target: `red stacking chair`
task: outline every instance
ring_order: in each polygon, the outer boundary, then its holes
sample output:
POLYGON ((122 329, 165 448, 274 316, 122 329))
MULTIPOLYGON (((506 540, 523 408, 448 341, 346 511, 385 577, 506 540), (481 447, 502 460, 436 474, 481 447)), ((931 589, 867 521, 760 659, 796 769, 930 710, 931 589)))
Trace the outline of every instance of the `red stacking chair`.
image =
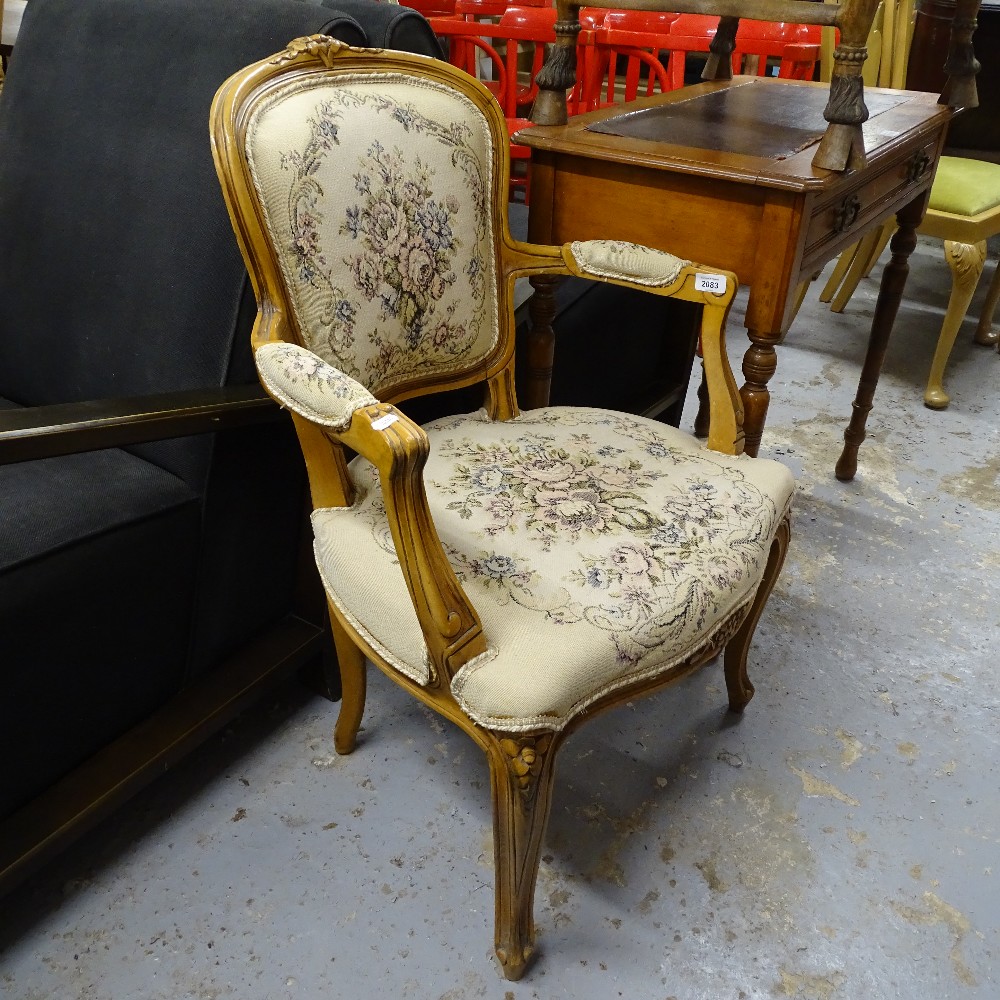
POLYGON ((406 6, 416 10, 427 18, 444 17, 455 16, 455 8, 456 0, 408 0, 406 6))
POLYGON ((804 25, 787 22, 768 22, 741 20, 737 33, 735 56, 736 66, 743 66, 743 72, 749 72, 743 57, 758 56, 756 72, 760 77, 767 74, 768 57, 780 59, 777 75, 782 78, 811 79, 820 54, 821 27, 817 25, 804 25))
POLYGON ((645 94, 671 90, 668 74, 659 54, 670 47, 669 34, 671 24, 679 16, 673 13, 620 10, 609 10, 593 35, 593 43, 588 52, 588 63, 584 68, 584 110, 591 110, 634 99, 638 96, 644 70, 646 75, 645 94), (624 67, 624 85, 619 94, 619 78, 624 67))
MULTIPOLYGON (((669 31, 669 47, 670 51, 669 70, 671 89, 683 88, 686 56, 690 52, 707 53, 719 22, 718 16, 691 14, 682 14, 671 23, 669 31)), ((737 65, 734 54, 734 67, 737 65)))
MULTIPOLYGON (((757 75, 766 75, 768 57, 781 59, 778 76, 785 78, 810 79, 819 58, 820 27, 815 25, 801 25, 788 22, 764 22, 741 19, 737 33, 736 46, 733 55, 733 71, 739 73, 745 56, 757 56, 757 75)), ((669 68, 671 86, 675 88, 683 86, 686 52, 708 52, 718 24, 719 17, 689 14, 678 17, 670 26, 670 42, 671 56, 669 68)))

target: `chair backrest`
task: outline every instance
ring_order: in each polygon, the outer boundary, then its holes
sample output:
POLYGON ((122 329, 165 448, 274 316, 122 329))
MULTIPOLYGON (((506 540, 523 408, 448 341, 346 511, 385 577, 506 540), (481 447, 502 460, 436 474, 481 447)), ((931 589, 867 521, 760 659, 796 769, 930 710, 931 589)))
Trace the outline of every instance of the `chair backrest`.
POLYGON ((593 33, 592 52, 583 64, 585 74, 582 110, 593 110, 600 107, 634 100, 641 92, 647 95, 672 89, 666 68, 660 60, 660 51, 669 49, 669 28, 676 15, 655 12, 621 11, 607 11, 602 23, 593 33))
POLYGON ((506 125, 494 100, 482 86, 469 79, 467 96, 441 81, 453 79, 441 63, 390 54, 372 64, 370 54, 342 52, 321 72, 281 77, 281 58, 260 65, 221 92, 212 111, 217 158, 222 147, 239 199, 249 206, 237 227, 250 258, 261 262, 251 269, 259 298, 274 308, 255 338, 296 340, 385 400, 397 400, 447 382, 481 380, 491 364, 510 353, 511 329, 498 323, 497 239, 508 239, 504 214, 508 177, 506 125), (238 138, 229 136, 237 104, 241 123, 238 138))
POLYGON ((777 76, 785 78, 811 79, 815 64, 820 59, 821 29, 818 25, 796 24, 785 22, 741 21, 737 32, 735 52, 736 62, 743 73, 755 73, 759 76, 768 75, 769 59, 779 59, 777 76))
MULTIPOLYGON (((355 20, 311 3, 280 0, 87 0, 83 14, 79 0, 30 0, 0 100, 0 393, 17 404, 34 405, 140 395, 252 381, 254 375, 245 335, 255 311, 206 144, 206 118, 214 92, 230 73, 285 43, 292 34, 327 31, 363 45, 365 35, 355 20)), ((203 476, 211 441, 190 439, 133 448, 192 482, 203 476)))

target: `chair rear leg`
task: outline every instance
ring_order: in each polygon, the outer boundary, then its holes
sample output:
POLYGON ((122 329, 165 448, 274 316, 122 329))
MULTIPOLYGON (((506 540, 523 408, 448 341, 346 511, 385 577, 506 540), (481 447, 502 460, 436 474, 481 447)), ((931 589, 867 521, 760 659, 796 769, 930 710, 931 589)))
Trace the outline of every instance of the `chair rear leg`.
POLYGON ((533 956, 535 933, 533 917, 533 903, 543 839, 550 809, 558 735, 546 733, 538 736, 493 734, 487 749, 490 768, 493 803, 495 865, 495 952, 505 977, 510 980, 521 980, 533 956))
POLYGON ((341 677, 342 700, 334 734, 334 741, 336 752, 343 755, 353 752, 364 711, 366 696, 366 664, 364 655, 347 633, 340 621, 332 604, 330 610, 331 625, 341 677))
POLYGON ((726 646, 724 654, 724 669, 729 699, 729 706, 732 711, 741 713, 754 695, 754 688, 748 677, 746 666, 749 647, 762 612, 769 598, 784 562, 790 535, 790 516, 786 515, 778 527, 771 548, 763 576, 747 617, 740 628, 726 646))
POLYGON ((1000 296, 1000 264, 997 265, 978 324, 975 339, 975 343, 986 346, 995 346, 1000 338, 1000 334, 993 329, 993 320, 1000 296))

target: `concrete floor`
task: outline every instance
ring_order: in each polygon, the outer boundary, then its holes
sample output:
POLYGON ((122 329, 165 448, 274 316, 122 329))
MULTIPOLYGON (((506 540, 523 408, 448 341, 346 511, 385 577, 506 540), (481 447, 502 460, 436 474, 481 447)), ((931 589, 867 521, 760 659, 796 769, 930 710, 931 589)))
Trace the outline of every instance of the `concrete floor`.
MULTIPOLYGON (((971 344, 971 322, 955 350, 948 379, 954 402, 944 414, 925 410, 920 399, 949 281, 938 243, 919 246, 854 484, 832 477, 871 314, 875 283, 867 281, 843 318, 817 305, 815 287, 780 357, 764 450, 789 462, 800 481, 792 550, 750 656, 758 694, 741 721, 727 714, 720 669, 711 666, 680 686, 594 722, 569 741, 563 757, 536 902, 541 958, 519 985, 501 981, 492 961, 492 855, 486 767, 474 745, 374 673, 362 744, 349 759, 334 756, 330 734, 338 707, 293 688, 249 715, 149 789, 0 906, 0 994, 9 1000, 275 998, 612 998, 861 1000, 865 998, 997 1000, 1000 938, 997 637, 1000 507, 997 396, 1000 356, 971 344)), ((730 326, 734 357, 744 350, 739 314, 730 326)))

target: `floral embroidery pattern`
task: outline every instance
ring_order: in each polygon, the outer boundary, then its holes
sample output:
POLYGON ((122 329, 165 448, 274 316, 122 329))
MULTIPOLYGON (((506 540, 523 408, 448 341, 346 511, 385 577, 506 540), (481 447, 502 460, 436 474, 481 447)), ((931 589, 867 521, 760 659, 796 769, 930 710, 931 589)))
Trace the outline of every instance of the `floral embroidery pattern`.
POLYGON ((328 364, 311 352, 296 345, 284 343, 270 343, 262 346, 256 353, 256 362, 262 379, 269 390, 288 405, 294 401, 311 409, 320 422, 337 425, 349 423, 351 414, 359 407, 378 402, 361 384, 328 364))
POLYGON ((319 207, 325 192, 315 177, 321 160, 340 143, 340 111, 333 100, 324 100, 309 119, 310 137, 304 151, 283 152, 280 162, 282 169, 294 171, 295 179, 288 196, 288 213, 291 242, 287 249, 292 258, 299 281, 315 290, 321 297, 322 304, 319 319, 325 328, 325 339, 330 350, 336 355, 353 345, 357 312, 341 286, 333 281, 331 267, 323 248, 320 230, 323 215, 319 207))
POLYGON ((447 322, 455 308, 452 304, 446 318, 435 322, 431 307, 457 279, 451 267, 460 244, 451 226, 460 206, 454 194, 437 201, 432 192, 432 171, 417 157, 408 164, 400 148, 388 151, 377 140, 366 152, 362 167, 353 178, 363 202, 347 209, 347 218, 340 230, 362 243, 363 249, 356 257, 343 259, 352 272, 355 286, 369 302, 378 298, 382 308, 381 320, 395 319, 403 327, 404 343, 383 342, 380 366, 391 369, 399 352, 416 349, 428 333, 435 348, 447 350, 458 345, 464 331, 459 325, 447 322))
MULTIPOLYGON (((773 503, 752 483, 735 479, 731 470, 722 475, 714 459, 672 448, 645 424, 598 411, 577 411, 573 419, 582 426, 569 436, 538 433, 532 445, 499 442, 485 446, 462 436, 434 442, 437 454, 452 463, 449 477, 431 483, 441 497, 455 496, 445 506, 463 520, 476 519, 467 533, 486 542, 517 536, 504 545, 465 553, 446 546, 460 579, 543 614, 552 624, 565 625, 583 620, 609 634, 618 661, 629 666, 723 613, 731 598, 758 576, 778 514, 773 503), (607 426, 635 446, 628 453, 584 429, 587 422, 607 426), (682 462, 686 470, 682 479, 671 471, 682 462), (543 552, 559 556, 546 563, 543 552)), ((531 420, 555 423, 568 418, 552 411, 531 420)))
POLYGON ((489 290, 490 218, 487 202, 488 165, 479 156, 470 124, 456 120, 440 121, 381 93, 343 88, 320 100, 308 120, 309 136, 304 148, 282 153, 279 167, 293 175, 287 194, 289 267, 310 313, 303 332, 311 347, 351 376, 377 388, 442 362, 454 363, 492 342, 487 303, 489 290), (379 126, 380 140, 370 141, 372 114, 388 117, 393 125, 379 126), (337 162, 326 160, 337 149, 337 162), (363 153, 346 152, 363 146, 363 153))

